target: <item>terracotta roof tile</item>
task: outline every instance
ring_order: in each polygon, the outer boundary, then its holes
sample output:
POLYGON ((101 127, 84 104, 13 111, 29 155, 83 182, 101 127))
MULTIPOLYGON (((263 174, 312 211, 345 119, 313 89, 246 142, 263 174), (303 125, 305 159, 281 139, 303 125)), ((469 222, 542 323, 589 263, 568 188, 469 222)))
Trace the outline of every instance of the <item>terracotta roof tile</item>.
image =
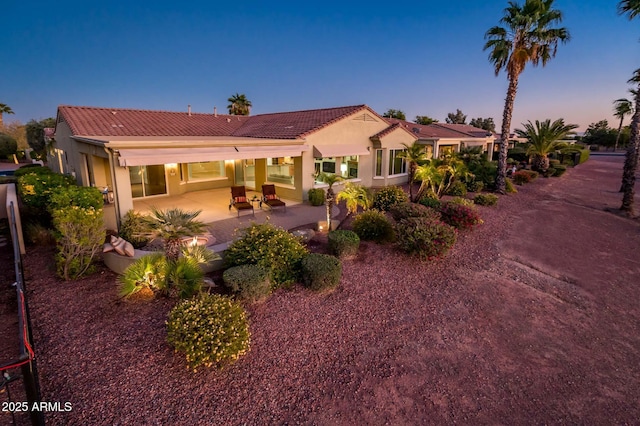
POLYGON ((428 125, 424 125, 397 119, 387 118, 386 120, 391 123, 397 123, 408 131, 412 132, 418 138, 424 139, 443 138, 460 138, 479 137, 484 138, 488 132, 468 125, 456 125, 440 123, 435 123, 428 125))
POLYGON ((401 129, 402 127, 400 123, 394 123, 389 126, 371 137, 371 139, 378 139, 387 135, 397 129, 401 129))
POLYGON ((80 107, 76 106, 60 106, 58 110, 60 115, 71 128, 74 135, 97 136, 227 136, 244 123, 249 118, 245 116, 216 115, 210 114, 143 110, 112 108, 80 107))

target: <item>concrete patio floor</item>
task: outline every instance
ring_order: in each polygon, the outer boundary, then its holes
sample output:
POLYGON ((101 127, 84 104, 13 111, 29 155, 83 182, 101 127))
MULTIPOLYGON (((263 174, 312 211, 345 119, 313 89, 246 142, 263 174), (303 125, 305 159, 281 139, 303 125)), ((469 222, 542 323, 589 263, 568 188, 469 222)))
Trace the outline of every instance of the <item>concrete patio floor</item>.
MULTIPOLYGON (((211 248, 215 251, 224 250, 230 241, 234 239, 237 230, 244 228, 254 223, 263 223, 268 222, 288 230, 309 224, 314 224, 320 221, 326 220, 326 208, 322 206, 311 206, 308 202, 304 202, 282 199, 287 205, 286 211, 282 209, 269 210, 265 207, 261 209, 258 202, 254 203, 255 216, 245 211, 241 212, 239 218, 236 209, 229 210, 230 188, 197 191, 175 196, 162 196, 134 201, 134 210, 141 213, 148 213, 152 208, 165 209, 178 207, 185 210, 203 210, 197 218, 208 225, 208 230, 216 239, 215 244, 211 248)), ((260 197, 261 193, 247 190, 247 198, 252 199, 254 195, 260 197)), ((333 207, 332 217, 339 215, 339 208, 333 207)))

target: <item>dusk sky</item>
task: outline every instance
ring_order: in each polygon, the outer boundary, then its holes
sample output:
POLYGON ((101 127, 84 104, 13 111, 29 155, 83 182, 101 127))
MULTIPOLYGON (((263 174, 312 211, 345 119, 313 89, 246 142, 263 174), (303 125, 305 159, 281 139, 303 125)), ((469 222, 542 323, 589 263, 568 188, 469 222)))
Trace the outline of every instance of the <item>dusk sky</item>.
MULTIPOLYGON (((507 0, 465 1, 378 2, 366 1, 279 2, 152 1, 3 1, 3 36, 0 42, 0 102, 9 105, 16 115, 5 115, 5 121, 39 119, 55 116, 58 104, 185 111, 190 103, 194 112, 226 112, 227 99, 236 92, 245 94, 253 104, 252 114, 366 104, 381 114, 390 108, 403 110, 411 121, 417 115, 427 115, 443 121, 448 113, 460 109, 469 117, 493 117, 499 127, 508 80, 503 72, 497 78, 484 50, 484 33, 501 19, 507 0)), ((512 123, 512 130, 525 120, 564 118, 566 122, 579 124, 583 132, 590 123, 607 118, 611 126, 618 127, 612 115, 612 100, 629 96, 627 80, 640 65, 640 18, 633 21, 616 14, 617 1, 555 0, 555 7, 565 13, 562 25, 568 28, 573 40, 559 47, 557 55, 545 68, 528 66, 521 76, 512 123)))

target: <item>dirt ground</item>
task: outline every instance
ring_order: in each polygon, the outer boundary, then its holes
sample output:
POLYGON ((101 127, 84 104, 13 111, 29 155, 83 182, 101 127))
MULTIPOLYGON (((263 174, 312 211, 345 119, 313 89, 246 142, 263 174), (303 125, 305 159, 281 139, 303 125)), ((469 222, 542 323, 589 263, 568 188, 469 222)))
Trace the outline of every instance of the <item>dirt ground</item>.
POLYGON ((68 283, 51 278, 51 248, 31 248, 26 258, 26 271, 44 400, 73 403, 72 411, 46 414, 49 424, 321 424, 547 424, 551 423, 630 424, 640 422, 640 288, 640 222, 606 211, 618 208, 622 157, 599 156, 555 179, 538 179, 511 196, 501 196, 497 207, 479 207, 485 223, 471 232, 464 232, 447 258, 422 263, 398 253, 393 247, 363 242, 357 259, 344 262, 341 286, 332 294, 318 295, 301 288, 277 292, 264 303, 248 307, 252 336, 251 352, 234 365, 223 370, 188 371, 183 358, 166 346, 164 323, 172 302, 165 299, 134 303, 118 300, 114 274, 105 270, 84 280, 68 283))

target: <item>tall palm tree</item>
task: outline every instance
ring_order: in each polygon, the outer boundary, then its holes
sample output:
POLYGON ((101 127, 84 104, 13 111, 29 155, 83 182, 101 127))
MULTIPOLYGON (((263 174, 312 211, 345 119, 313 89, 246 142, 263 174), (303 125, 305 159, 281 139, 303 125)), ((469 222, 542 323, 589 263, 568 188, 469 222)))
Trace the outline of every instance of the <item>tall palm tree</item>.
POLYGON ((14 114, 13 110, 7 105, 2 103, 0 103, 0 129, 3 128, 3 114, 14 114))
POLYGON ((620 210, 627 213, 630 217, 634 215, 634 203, 636 174, 637 170, 640 153, 640 68, 634 71, 634 76, 627 82, 637 85, 638 89, 634 93, 635 106, 631 124, 631 131, 629 144, 626 153, 625 161, 623 169, 622 184, 621 192, 623 192, 622 204, 620 210))
POLYGON ((552 124, 549 118, 542 122, 536 120, 535 125, 530 121, 523 123, 524 129, 515 129, 518 136, 528 139, 529 145, 527 151, 528 156, 533 154, 532 169, 542 172, 546 172, 549 167, 549 163, 548 154, 558 150, 566 146, 562 139, 576 133, 572 131, 579 125, 571 124, 565 124, 563 119, 557 119, 552 124))
POLYGON ((230 115, 249 115, 252 105, 251 101, 248 100, 244 94, 239 94, 237 93, 228 99, 229 104, 227 107, 230 115))
POLYGON ((402 144, 407 150, 398 155, 403 158, 407 161, 409 166, 408 170, 409 196, 411 201, 415 201, 413 195, 413 185, 415 178, 415 176, 418 165, 426 160, 426 154, 423 146, 416 143, 415 141, 412 145, 402 144))
POLYGON ((628 14, 628 19, 631 20, 640 15, 640 0, 621 0, 618 4, 617 8, 618 10, 618 14, 628 14))
POLYGON ((327 229, 331 231, 331 213, 332 209, 335 204, 335 195, 333 191, 333 185, 338 182, 343 180, 341 176, 331 173, 320 173, 318 176, 318 180, 328 185, 325 202, 326 209, 327 225, 327 229))
POLYGON ((629 100, 625 98, 621 98, 614 101, 614 117, 620 118, 620 122, 614 147, 614 151, 616 151, 618 146, 624 118, 625 116, 633 113, 633 103, 629 100))
POLYGON ((495 26, 489 29, 485 35, 486 43, 483 50, 490 50, 489 59, 494 66, 496 77, 502 69, 506 71, 509 83, 505 100, 496 182, 497 190, 501 193, 505 193, 508 144, 513 108, 516 95, 519 77, 528 63, 545 66, 549 60, 556 55, 558 42, 566 43, 570 38, 568 30, 563 27, 552 27, 562 21, 562 13, 558 10, 552 8, 554 0, 525 0, 523 6, 511 0, 500 21, 505 26, 495 26))
POLYGON ((165 210, 159 210, 152 206, 151 215, 144 218, 144 226, 146 230, 144 235, 153 239, 160 238, 163 240, 164 249, 166 257, 169 262, 174 262, 178 260, 181 250, 182 242, 182 238, 196 235, 204 232, 205 224, 195 219, 201 212, 200 210, 196 211, 187 211, 177 208, 165 210))

